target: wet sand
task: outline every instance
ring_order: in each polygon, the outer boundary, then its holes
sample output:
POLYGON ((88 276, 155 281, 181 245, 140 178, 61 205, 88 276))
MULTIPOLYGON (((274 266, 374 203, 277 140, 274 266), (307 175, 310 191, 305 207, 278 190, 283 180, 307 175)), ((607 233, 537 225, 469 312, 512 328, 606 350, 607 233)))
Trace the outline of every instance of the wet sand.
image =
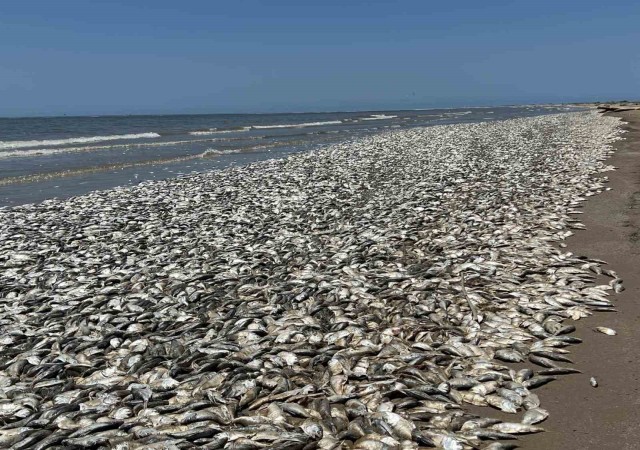
POLYGON ((624 279, 625 291, 614 297, 619 313, 600 313, 575 323, 578 329, 575 335, 583 339, 583 344, 572 347, 572 358, 583 374, 566 376, 537 390, 544 406, 550 413, 549 419, 542 424, 548 432, 521 438, 518 444, 524 449, 542 449, 546 450, 565 449, 640 449, 640 371, 637 366, 640 359, 640 111, 608 113, 627 121, 625 139, 615 143, 616 153, 606 162, 619 169, 603 174, 609 177, 611 190, 591 198, 586 204, 580 217, 588 230, 577 230, 567 241, 569 251, 605 260, 624 279), (609 336, 591 331, 595 326, 608 326, 618 331, 618 336, 609 336), (598 380, 599 388, 590 387, 589 380, 593 375, 598 380))

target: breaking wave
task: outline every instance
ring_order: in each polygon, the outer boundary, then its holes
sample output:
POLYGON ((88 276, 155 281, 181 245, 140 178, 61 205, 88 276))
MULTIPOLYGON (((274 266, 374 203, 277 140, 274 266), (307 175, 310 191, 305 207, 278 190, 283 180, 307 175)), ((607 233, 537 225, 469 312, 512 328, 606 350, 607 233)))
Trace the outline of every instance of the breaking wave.
POLYGON ((233 154, 242 153, 244 149, 230 149, 226 150, 212 149, 208 149, 203 152, 197 155, 196 156, 196 157, 203 158, 207 158, 212 157, 229 154, 233 154))
POLYGON ((359 120, 381 120, 397 118, 399 116, 394 115, 376 114, 366 117, 359 120))
POLYGON ((242 127, 220 128, 214 128, 207 130, 201 130, 190 132, 188 134, 198 136, 205 135, 210 135, 226 133, 230 133, 248 131, 252 128, 248 126, 244 126, 242 127))
POLYGON ((225 128, 213 128, 206 130, 200 130, 189 132, 190 135, 200 136, 201 135, 212 135, 226 133, 237 133, 246 131, 259 130, 289 128, 299 128, 330 125, 340 125, 345 123, 340 120, 335 120, 333 121, 307 122, 303 123, 291 124, 254 125, 248 126, 225 128))
POLYGON ((141 147, 160 147, 195 143, 219 141, 221 139, 193 139, 191 140, 186 140, 159 142, 133 143, 120 144, 77 147, 47 148, 39 148, 23 150, 19 150, 0 151, 0 159, 16 157, 15 158, 41 156, 45 156, 63 153, 88 152, 104 150, 127 149, 141 147))
POLYGON ((106 141, 132 139, 155 138, 160 137, 160 134, 153 132, 146 133, 118 135, 102 136, 82 137, 64 139, 48 140, 13 141, 0 141, 0 149, 14 149, 34 147, 53 146, 58 146, 71 144, 99 142, 106 141))
POLYGON ((334 121, 312 122, 293 124, 289 124, 267 125, 257 125, 250 127, 253 129, 266 129, 287 128, 298 128, 315 126, 332 125, 339 125, 344 123, 338 119, 334 121))

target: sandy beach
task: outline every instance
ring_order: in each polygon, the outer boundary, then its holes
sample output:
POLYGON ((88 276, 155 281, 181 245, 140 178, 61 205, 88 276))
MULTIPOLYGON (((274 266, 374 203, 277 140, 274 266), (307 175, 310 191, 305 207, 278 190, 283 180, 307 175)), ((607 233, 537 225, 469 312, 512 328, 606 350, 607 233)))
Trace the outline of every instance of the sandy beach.
POLYGON ((608 113, 626 121, 624 139, 614 144, 615 154, 606 162, 616 167, 617 171, 607 172, 610 190, 591 198, 584 206, 582 220, 588 229, 579 231, 567 240, 568 250, 578 254, 605 260, 623 278, 626 290, 616 296, 616 313, 600 314, 578 321, 575 335, 583 339, 583 343, 572 348, 572 359, 583 373, 569 376, 541 388, 540 393, 551 416, 543 425, 548 432, 522 438, 522 449, 637 449, 640 441, 640 375, 637 369, 640 356, 639 334, 640 324, 640 215, 640 110, 608 113), (618 331, 618 336, 608 336, 591 331, 596 326, 608 326, 618 331), (593 389, 588 382, 593 375, 600 385, 593 389))

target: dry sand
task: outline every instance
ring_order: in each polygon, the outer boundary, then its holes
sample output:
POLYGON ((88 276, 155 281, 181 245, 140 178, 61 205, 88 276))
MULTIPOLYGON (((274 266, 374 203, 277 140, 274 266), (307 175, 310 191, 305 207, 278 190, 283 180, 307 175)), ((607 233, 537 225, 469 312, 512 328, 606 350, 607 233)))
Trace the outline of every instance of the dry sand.
POLYGON ((601 313, 575 323, 579 330, 574 334, 583 339, 583 344, 572 347, 572 358, 583 374, 569 375, 538 390, 545 408, 550 411, 550 418, 542 424, 548 432, 522 438, 519 443, 523 449, 542 449, 546 450, 565 449, 640 449, 640 110, 610 113, 627 121, 625 139, 616 143, 616 154, 607 161, 619 170, 605 173, 610 179, 608 185, 612 190, 590 199, 584 207, 584 214, 580 218, 588 230, 578 232, 567 241, 568 249, 577 254, 603 259, 624 279, 625 291, 615 297, 619 313, 601 313), (619 334, 613 337, 591 331, 595 326, 606 326, 616 329, 619 334), (590 387, 589 380, 593 375, 598 380, 599 388, 590 387))

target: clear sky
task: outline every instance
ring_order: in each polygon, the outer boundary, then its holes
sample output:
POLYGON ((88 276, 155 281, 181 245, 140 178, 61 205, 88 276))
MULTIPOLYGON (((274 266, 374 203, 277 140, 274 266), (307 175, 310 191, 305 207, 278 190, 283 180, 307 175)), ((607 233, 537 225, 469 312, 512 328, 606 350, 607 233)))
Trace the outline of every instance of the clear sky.
POLYGON ((631 0, 531 0, 521 1, 475 0, 364 1, 360 0, 219 0, 8 0, 0 2, 0 116, 38 115, 304 111, 408 108, 640 98, 640 1, 631 0))

